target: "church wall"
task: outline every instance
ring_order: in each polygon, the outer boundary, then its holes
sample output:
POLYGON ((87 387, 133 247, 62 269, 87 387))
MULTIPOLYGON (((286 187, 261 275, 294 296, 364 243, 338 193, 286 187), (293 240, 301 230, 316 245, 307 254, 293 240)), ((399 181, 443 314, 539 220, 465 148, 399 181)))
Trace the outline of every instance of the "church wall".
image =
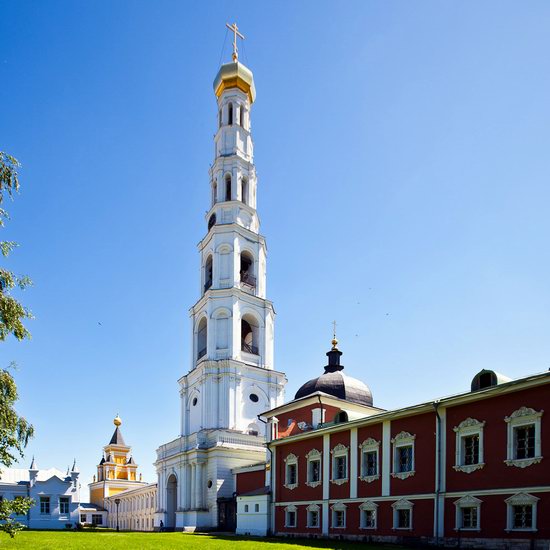
MULTIPOLYGON (((378 463, 379 473, 381 472, 384 456, 384 452, 382 442, 382 422, 364 427, 358 429, 357 441, 359 445, 368 438, 371 438, 381 443, 378 449, 378 463)), ((382 477, 380 474, 379 479, 369 482, 358 480, 357 483, 357 497, 370 497, 380 495, 382 490, 382 477)), ((351 452, 357 452, 357 463, 358 467, 357 471, 360 476, 361 472, 361 466, 362 452, 359 447, 351 452)))
MULTIPOLYGON (((474 486, 479 489, 550 485, 550 469, 545 461, 522 468, 506 465, 507 451, 507 425, 505 418, 523 406, 535 409, 537 411, 548 410, 549 385, 544 385, 519 392, 515 392, 470 403, 447 408, 447 440, 446 467, 447 491, 458 491, 474 486), (454 471, 456 446, 456 436, 453 428, 468 418, 473 418, 486 423, 483 430, 483 449, 485 466, 481 469, 469 473, 454 471)), ((550 418, 543 414, 541 421, 541 442, 550 442, 550 418)), ((542 455, 549 451, 542 446, 542 455)))
MULTIPOLYGON (((416 436, 414 443, 414 475, 405 479, 391 478, 390 487, 391 495, 405 495, 434 492, 435 488, 434 474, 435 470, 435 438, 436 420, 434 412, 396 419, 391 422, 391 438, 404 431, 416 436)), ((393 469, 394 452, 392 448, 391 464, 393 469)))
POLYGON ((349 498, 350 494, 350 430, 345 431, 330 433, 330 456, 323 456, 323 460, 330 460, 329 472, 330 471, 329 493, 331 499, 342 499, 349 498), (338 445, 342 445, 347 448, 347 474, 348 480, 341 484, 333 483, 334 478, 332 452, 338 445))
POLYGON ((266 486, 266 478, 265 468, 257 471, 247 472, 243 472, 236 475, 236 491, 238 495, 252 491, 266 486))

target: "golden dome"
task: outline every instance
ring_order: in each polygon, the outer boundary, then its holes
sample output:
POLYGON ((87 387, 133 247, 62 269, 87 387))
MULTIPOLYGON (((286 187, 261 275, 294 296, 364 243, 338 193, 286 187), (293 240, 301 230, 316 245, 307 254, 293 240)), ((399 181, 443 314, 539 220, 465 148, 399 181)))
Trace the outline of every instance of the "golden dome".
POLYGON ((238 62, 228 63, 221 66, 217 74, 213 85, 215 93, 218 98, 226 89, 237 88, 247 94, 251 103, 255 101, 256 93, 252 72, 244 65, 238 62))
POLYGON ((117 415, 113 420, 113 424, 118 427, 122 424, 122 421, 118 414, 117 415))

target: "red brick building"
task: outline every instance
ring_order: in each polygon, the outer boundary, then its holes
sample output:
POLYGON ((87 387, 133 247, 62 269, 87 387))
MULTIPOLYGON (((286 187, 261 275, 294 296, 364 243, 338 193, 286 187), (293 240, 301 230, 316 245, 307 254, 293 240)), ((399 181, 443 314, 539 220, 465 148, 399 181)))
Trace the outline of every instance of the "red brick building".
MULTIPOLYGON (((550 407, 550 371, 513 381, 491 371, 482 371, 472 380, 472 391, 406 408, 388 411, 373 407, 371 392, 364 384, 345 375, 340 364, 340 353, 334 340, 325 374, 301 387, 293 401, 263 414, 270 427, 270 499, 269 530, 278 535, 339 537, 373 541, 422 542, 468 547, 547 548, 550 541, 550 468, 544 459, 543 450, 550 450, 550 422, 544 420, 544 409, 550 407)), ((253 494, 255 489, 250 472, 245 488, 253 494)), ((263 478, 256 471, 254 481, 261 486, 263 478)))

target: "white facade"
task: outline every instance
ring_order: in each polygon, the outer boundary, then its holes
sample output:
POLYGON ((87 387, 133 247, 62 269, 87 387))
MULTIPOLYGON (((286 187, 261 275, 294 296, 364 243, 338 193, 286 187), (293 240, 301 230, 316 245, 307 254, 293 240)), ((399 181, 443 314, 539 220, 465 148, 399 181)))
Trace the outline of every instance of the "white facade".
POLYGON ((29 497, 35 500, 27 515, 16 517, 17 521, 33 529, 60 529, 73 528, 79 521, 80 490, 79 477, 79 472, 74 463, 72 470, 65 473, 55 468, 45 469, 37 469, 34 460, 29 469, 3 469, 0 475, 0 496, 4 499, 13 499, 17 497, 29 497))
POLYGON ((218 498, 232 496, 235 490, 231 469, 265 460, 265 426, 258 419, 259 413, 282 404, 285 374, 273 370, 274 308, 266 298, 266 244, 259 232, 259 220, 256 210, 257 179, 253 159, 250 112, 254 94, 246 89, 246 81, 232 85, 244 74, 253 89, 252 74, 240 63, 223 65, 216 81, 225 84, 218 94, 218 128, 215 138, 215 158, 210 170, 211 207, 206 216, 207 234, 198 245, 201 261, 200 297, 190 311, 192 331, 191 352, 191 370, 179 380, 181 408, 179 437, 157 449, 158 509, 155 525, 178 529, 215 528, 218 524, 218 498))
POLYGON ((120 530, 148 531, 154 531, 154 519, 156 506, 157 492, 157 483, 140 486, 140 487, 123 491, 105 499, 106 505, 108 512, 108 527, 114 529, 118 526, 120 530), (118 508, 116 503, 118 499, 118 508))

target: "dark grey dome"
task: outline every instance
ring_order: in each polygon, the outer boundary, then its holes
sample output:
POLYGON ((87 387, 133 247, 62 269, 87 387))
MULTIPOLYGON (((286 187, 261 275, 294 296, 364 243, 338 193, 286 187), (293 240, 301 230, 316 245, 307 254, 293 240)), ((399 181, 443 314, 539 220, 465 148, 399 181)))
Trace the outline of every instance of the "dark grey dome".
POLYGON ((334 344, 333 348, 326 354, 329 359, 329 363, 325 368, 324 374, 307 382, 299 389, 295 395, 295 399, 301 398, 312 394, 316 392, 322 392, 337 398, 362 405, 373 406, 373 400, 371 391, 367 385, 357 379, 347 376, 342 372, 344 367, 340 363, 340 357, 343 353, 338 350, 334 344))

